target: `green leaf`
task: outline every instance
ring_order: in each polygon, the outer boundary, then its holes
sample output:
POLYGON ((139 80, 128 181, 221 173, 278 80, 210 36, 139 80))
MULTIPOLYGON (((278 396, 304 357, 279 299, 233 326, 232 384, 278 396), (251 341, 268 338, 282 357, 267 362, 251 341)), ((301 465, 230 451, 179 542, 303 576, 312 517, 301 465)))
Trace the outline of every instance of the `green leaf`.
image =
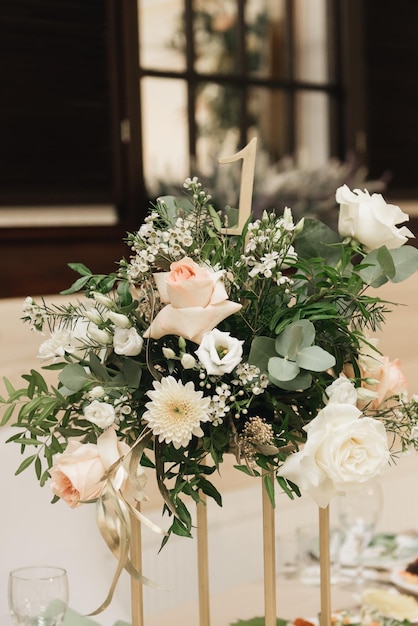
POLYGON ((101 362, 98 356, 94 352, 90 352, 88 360, 89 364, 89 368, 93 374, 97 377, 97 379, 104 382, 109 380, 109 376, 106 369, 101 362))
POLYGON ((394 276, 391 280, 395 283, 401 282, 413 275, 418 268, 418 249, 412 246, 406 245, 394 250, 389 250, 395 266, 396 271, 394 276))
POLYGON ((42 442, 35 438, 26 437, 22 437, 17 440, 17 441, 19 444, 26 445, 36 445, 34 446, 42 445, 42 442))
POLYGON ((396 273, 394 261, 392 256, 390 252, 385 245, 377 250, 377 259, 384 273, 389 279, 393 279, 396 273))
POLYGON ((59 379, 62 385, 68 389, 73 393, 81 390, 85 385, 88 379, 87 375, 84 369, 80 364, 74 363, 66 366, 59 375, 59 379))
POLYGON ((82 290, 84 286, 88 283, 91 277, 89 276, 82 276, 74 282, 72 286, 64 290, 60 291, 61 296, 62 295, 67 295, 75 293, 82 290))
POLYGON ((308 320, 299 320, 287 326, 275 340, 275 350, 281 355, 290 359, 294 359, 299 350, 303 347, 307 346, 311 346, 315 338, 315 326, 308 320))
POLYGON ((264 488, 265 488, 268 495, 271 503, 274 508, 275 504, 275 501, 274 484, 269 474, 265 474, 263 478, 264 488))
POLYGON ((277 386, 283 389, 290 391, 299 391, 307 389, 311 386, 312 382, 312 377, 310 373, 305 371, 301 371, 293 380, 285 381, 274 380, 271 376, 270 381, 277 386))
POLYGON ((258 367, 262 373, 267 373, 268 369, 268 362, 271 357, 278 356, 275 347, 275 339, 263 336, 259 336, 254 338, 252 342, 248 359, 249 363, 258 367))
POLYGON ((314 371, 318 372, 325 371, 335 366, 336 362, 335 357, 320 347, 318 346, 310 346, 302 349, 298 354, 296 360, 297 364, 303 369, 310 371, 314 371))
POLYGON ((82 263, 78 263, 71 262, 67 264, 69 268, 83 276, 92 276, 92 272, 82 263))
POLYGON ((123 308, 129 306, 133 300, 132 295, 130 290, 130 286, 129 282, 125 280, 118 283, 117 291, 119 298, 120 306, 123 308))
POLYGON ((4 426, 10 419, 15 409, 15 405, 13 404, 12 404, 5 410, 2 418, 0 424, 0 426, 4 426))
POLYGON ((214 499, 217 504, 221 507, 222 505, 222 496, 213 484, 209 481, 200 476, 198 484, 199 488, 208 496, 214 499))
POLYGON ((35 471, 38 481, 40 480, 42 472, 42 464, 40 459, 38 455, 37 458, 35 460, 35 471))
POLYGON ((127 386, 134 390, 139 388, 142 375, 142 368, 140 363, 131 358, 123 358, 123 369, 127 386))
POLYGON ((8 394, 11 396, 15 393, 16 390, 15 389, 11 382, 5 377, 3 377, 3 381, 6 388, 8 394))
POLYGON ((30 466, 37 457, 37 455, 35 454, 28 457, 20 464, 15 473, 15 475, 18 475, 23 472, 26 468, 30 466))
POLYGON ((177 535, 191 538, 192 536, 189 530, 176 518, 174 518, 171 528, 172 532, 177 535))
POLYGON ((341 239, 337 232, 328 227, 326 224, 312 218, 305 218, 303 229, 301 233, 297 235, 294 241, 294 247, 298 255, 302 259, 323 258, 327 265, 336 266, 341 256, 341 251, 340 246, 334 244, 341 244, 341 239))
POLYGON ((294 379, 300 372, 300 368, 295 361, 290 360, 276 356, 271 358, 268 363, 268 370, 269 378, 275 382, 275 385, 279 383, 275 381, 289 381, 294 379))

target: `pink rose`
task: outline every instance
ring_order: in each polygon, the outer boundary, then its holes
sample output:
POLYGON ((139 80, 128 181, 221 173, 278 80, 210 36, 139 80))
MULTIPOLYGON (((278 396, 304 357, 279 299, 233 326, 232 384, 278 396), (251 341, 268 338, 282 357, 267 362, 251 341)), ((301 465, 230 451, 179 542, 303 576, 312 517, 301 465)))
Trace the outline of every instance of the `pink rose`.
POLYGON ((376 397, 370 405, 372 409, 378 409, 384 402, 386 400, 392 396, 404 393, 407 389, 407 382, 405 377, 401 370, 401 364, 399 359, 390 362, 388 357, 384 357, 383 362, 378 372, 373 374, 373 378, 378 381, 376 384, 372 385, 365 384, 364 387, 376 393, 376 397))
MULTIPOLYGON (((65 501, 73 508, 85 501, 96 499, 101 495, 106 483, 103 478, 107 470, 122 456, 131 450, 128 445, 118 440, 115 431, 109 428, 97 439, 97 444, 89 443, 84 444, 78 441, 70 441, 65 451, 55 457, 54 464, 50 471, 51 478, 50 485, 53 493, 65 501)), ((127 474, 121 465, 116 473, 114 484, 115 488, 121 488, 127 474)))
POLYGON ((171 271, 166 273, 159 273, 154 276, 162 302, 168 303, 157 315, 143 336, 156 339, 169 334, 181 336, 196 343, 200 343, 203 334, 210 331, 220 322, 227 317, 240 310, 241 305, 228 300, 228 296, 222 280, 224 274, 223 270, 215 272, 209 268, 200 266, 190 258, 186 257, 180 261, 172 263, 170 267, 171 271))

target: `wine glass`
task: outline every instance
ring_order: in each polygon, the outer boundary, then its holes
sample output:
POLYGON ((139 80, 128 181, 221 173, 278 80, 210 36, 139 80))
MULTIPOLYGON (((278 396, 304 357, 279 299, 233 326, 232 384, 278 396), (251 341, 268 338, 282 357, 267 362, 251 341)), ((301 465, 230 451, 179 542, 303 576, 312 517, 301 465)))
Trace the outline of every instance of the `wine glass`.
POLYGON ((364 552, 371 540, 383 506, 383 495, 381 485, 375 481, 364 485, 358 492, 337 496, 337 507, 338 517, 344 536, 342 547, 342 551, 348 558, 342 558, 343 563, 348 560, 349 564, 354 566, 354 579, 358 585, 364 584, 364 552))
POLYGON ((34 566, 13 570, 9 575, 9 607, 15 626, 61 626, 68 606, 68 583, 66 570, 58 567, 40 566, 34 566))

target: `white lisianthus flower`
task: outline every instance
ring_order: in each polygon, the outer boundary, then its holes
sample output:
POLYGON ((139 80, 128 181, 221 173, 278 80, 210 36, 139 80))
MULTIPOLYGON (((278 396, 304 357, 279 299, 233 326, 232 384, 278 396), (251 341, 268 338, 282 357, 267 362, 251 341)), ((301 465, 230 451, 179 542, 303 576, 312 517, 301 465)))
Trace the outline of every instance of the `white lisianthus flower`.
POLYGON ((151 402, 146 403, 147 410, 143 415, 143 419, 148 422, 153 434, 159 438, 159 442, 172 443, 175 448, 186 447, 193 435, 201 438, 204 434, 200 424, 210 420, 209 411, 210 397, 204 397, 202 391, 196 391, 193 382, 189 381, 185 385, 171 376, 167 376, 160 381, 153 381, 154 390, 147 391, 147 395, 151 398, 151 402))
POLYGON ((243 341, 230 336, 230 332, 222 332, 217 329, 213 329, 212 331, 204 335, 196 354, 209 375, 222 375, 226 373, 230 373, 241 361, 243 351, 242 347, 243 341))
POLYGON ((397 228, 397 225, 409 220, 409 216, 396 205, 387 204, 381 194, 370 194, 366 191, 357 190, 351 191, 346 184, 336 190, 336 200, 340 205, 338 228, 341 238, 350 237, 361 243, 367 252, 385 246, 390 249, 398 248, 407 242, 408 238, 414 237, 413 233, 406 227, 397 228))
POLYGON ((304 429, 307 433, 307 440, 303 449, 290 455, 279 470, 279 475, 288 479, 298 485, 301 490, 309 493, 320 507, 325 508, 336 493, 349 493, 357 491, 365 483, 382 474, 388 464, 390 455, 385 427, 381 421, 368 417, 364 417, 360 410, 351 404, 328 403, 304 429))
POLYGON ((191 354, 187 353, 185 353, 181 358, 181 365, 182 365, 184 369, 192 369, 196 364, 196 359, 191 354))
POLYGON ((69 329, 59 328, 51 333, 50 338, 44 341, 40 346, 38 352, 38 358, 42 360, 56 359, 64 357, 66 353, 69 354, 76 352, 76 348, 74 345, 72 331, 69 329))
POLYGON ((325 389, 326 398, 327 403, 334 403, 332 402, 351 404, 355 406, 358 398, 357 391, 353 383, 349 379, 344 376, 341 376, 325 389))
POLYGON ((114 311, 108 311, 106 314, 106 318, 113 322, 114 325, 119 328, 129 328, 132 326, 131 322, 127 316, 123 314, 118 313, 114 311))
POLYGON ((143 338, 134 327, 128 329, 122 328, 116 328, 114 333, 113 344, 115 353, 119 355, 132 356, 136 356, 141 352, 143 345, 143 338))
POLYGON ((114 407, 110 404, 105 402, 99 402, 98 400, 94 400, 84 408, 83 413, 85 418, 92 423, 97 425, 99 428, 106 429, 114 423, 116 415, 114 407))

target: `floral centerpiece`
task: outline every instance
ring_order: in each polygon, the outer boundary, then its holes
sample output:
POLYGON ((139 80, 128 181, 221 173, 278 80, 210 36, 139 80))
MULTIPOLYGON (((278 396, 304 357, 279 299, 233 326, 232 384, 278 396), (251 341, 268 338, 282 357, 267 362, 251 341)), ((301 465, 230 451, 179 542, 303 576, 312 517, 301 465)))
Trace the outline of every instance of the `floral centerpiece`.
POLYGON ((26 385, 16 390, 7 379, 2 424, 11 423, 17 430, 9 439, 27 453, 17 473, 32 465, 41 485, 48 483, 56 500, 61 498, 72 507, 95 502, 100 530, 122 565, 133 571, 128 557, 131 514, 163 535, 162 544, 173 534, 192 536, 190 501, 200 502, 203 493, 221 505, 222 497, 210 480, 227 454, 235 455, 237 468, 251 476, 262 476, 269 496, 274 503, 274 481, 292 498, 306 490, 324 508, 336 492, 350 491, 384 471, 392 454, 417 442, 418 401, 407 398, 405 381, 396 362, 381 354, 372 333, 382 325, 390 305, 366 289, 407 279, 418 267, 418 250, 406 243, 413 235, 405 226, 397 227, 409 217, 378 195, 339 187, 335 198, 340 205, 338 233, 316 219, 306 218, 294 223, 289 207, 280 215, 265 211, 260 219, 249 219, 240 235, 227 234, 232 215, 218 214, 198 179, 186 179, 183 198, 160 197, 137 232, 126 236, 132 252, 111 275, 93 275, 82 263, 71 264, 80 276, 65 294, 81 293, 77 303, 56 306, 26 298, 23 319, 36 331, 49 334, 40 345, 39 356, 46 370, 56 370, 57 384, 49 387, 40 371, 33 370, 23 376, 26 385), (138 509, 137 503, 146 498, 146 467, 154 469, 170 525, 166 531, 155 527, 138 509), (400 446, 392 448, 390 433, 400 446))

